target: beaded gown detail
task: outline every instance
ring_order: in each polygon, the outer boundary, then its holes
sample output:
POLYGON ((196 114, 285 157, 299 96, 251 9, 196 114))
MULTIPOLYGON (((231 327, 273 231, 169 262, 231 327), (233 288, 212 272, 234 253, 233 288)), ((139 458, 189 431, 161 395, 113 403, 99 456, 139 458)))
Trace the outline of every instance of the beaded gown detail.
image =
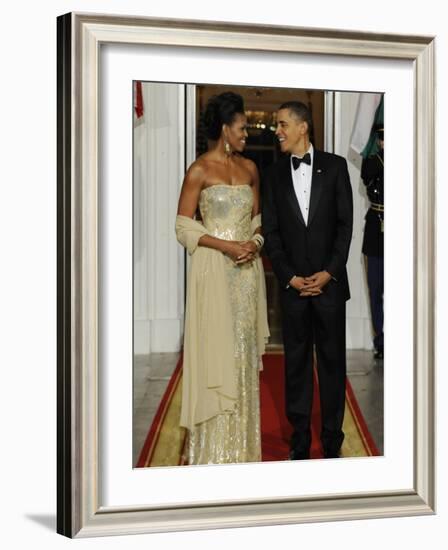
MULTIPOLYGON (((237 382, 238 396, 233 410, 216 416, 197 425, 189 431, 187 464, 211 464, 261 461, 260 415, 259 406, 259 357, 256 334, 258 281, 251 263, 236 265, 230 258, 225 257, 226 276, 229 287, 234 338, 235 377, 237 382)), ((210 235, 223 239, 243 241, 251 239, 251 221, 253 202, 253 193, 250 185, 236 185, 217 184, 203 189, 200 196, 199 205, 203 223, 210 235)))

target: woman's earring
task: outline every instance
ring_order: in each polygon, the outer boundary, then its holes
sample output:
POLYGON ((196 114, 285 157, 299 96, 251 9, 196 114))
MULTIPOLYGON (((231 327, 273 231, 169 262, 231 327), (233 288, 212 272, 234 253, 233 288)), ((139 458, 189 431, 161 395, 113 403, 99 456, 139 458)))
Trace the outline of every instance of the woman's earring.
POLYGON ((224 141, 224 145, 225 153, 226 155, 230 156, 231 152, 231 148, 229 143, 226 141, 224 141))

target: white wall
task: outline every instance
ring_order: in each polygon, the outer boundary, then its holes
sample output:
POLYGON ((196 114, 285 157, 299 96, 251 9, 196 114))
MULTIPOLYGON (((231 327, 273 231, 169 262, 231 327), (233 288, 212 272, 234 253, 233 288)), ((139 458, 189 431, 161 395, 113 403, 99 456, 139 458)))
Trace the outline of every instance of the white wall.
POLYGON ((448 167, 445 161, 448 84, 448 31, 443 2, 427 0, 424 5, 380 0, 362 7, 353 0, 323 0, 304 9, 292 0, 286 0, 280 5, 229 0, 224 3, 166 0, 162 3, 133 0, 124 3, 118 0, 52 0, 42 3, 19 1, 4 4, 0 50, 2 54, 2 85, 0 89, 1 150, 0 175, 2 195, 0 203, 1 266, 0 277, 2 383, 0 387, 0 413, 2 431, 0 518, 2 525, 2 545, 6 548, 43 548, 50 550, 66 548, 99 549, 103 548, 200 550, 256 547, 261 550, 290 546, 320 550, 325 547, 349 550, 379 550, 399 546, 409 550, 445 547, 448 533, 448 475, 445 466, 448 462, 448 401, 445 396, 448 385, 448 340, 444 332, 448 324, 447 292, 448 268, 448 249, 444 245, 448 229, 445 207, 448 202, 448 167), (403 518, 153 535, 70 541, 54 534, 55 494, 55 364, 56 294, 55 241, 56 188, 55 181, 56 149, 55 16, 71 10, 146 15, 162 17, 239 21, 398 33, 437 34, 438 135, 438 231, 442 244, 438 252, 438 324, 440 328, 437 346, 438 368, 438 515, 429 517, 403 518))
POLYGON ((175 239, 174 229, 178 197, 184 174, 185 111, 184 86, 174 84, 142 83, 144 116, 134 121, 134 354, 146 354, 156 352, 174 352, 180 349, 183 326, 184 292, 184 252, 175 239))
POLYGON ((337 92, 335 96, 335 148, 334 152, 346 158, 353 192, 353 206, 354 210, 353 229, 353 234, 347 266, 350 287, 351 297, 347 304, 346 320, 347 324, 347 349, 372 349, 372 328, 370 310, 362 249, 364 226, 364 217, 368 207, 368 202, 363 184, 360 178, 361 157, 350 148, 350 140, 359 97, 359 93, 337 92))

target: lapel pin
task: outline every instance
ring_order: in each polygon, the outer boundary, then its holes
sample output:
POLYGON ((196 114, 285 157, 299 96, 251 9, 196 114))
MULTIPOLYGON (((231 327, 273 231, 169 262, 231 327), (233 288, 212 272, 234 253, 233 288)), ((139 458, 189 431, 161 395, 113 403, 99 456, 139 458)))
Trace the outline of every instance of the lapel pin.
POLYGON ((317 169, 317 173, 319 174, 323 171, 321 169, 317 169))

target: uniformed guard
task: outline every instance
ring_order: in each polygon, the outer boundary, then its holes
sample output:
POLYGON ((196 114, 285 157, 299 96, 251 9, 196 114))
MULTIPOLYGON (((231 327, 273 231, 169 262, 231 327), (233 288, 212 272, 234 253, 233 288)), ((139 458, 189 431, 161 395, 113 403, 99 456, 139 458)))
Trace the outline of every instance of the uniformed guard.
POLYGON ((383 302, 384 280, 384 256, 383 252, 384 240, 384 128, 382 124, 375 126, 376 135, 379 149, 377 153, 363 160, 361 172, 361 177, 365 186, 370 203, 370 207, 365 216, 365 226, 362 251, 365 256, 372 321, 374 336, 375 359, 383 359, 384 352, 383 331, 383 302))

